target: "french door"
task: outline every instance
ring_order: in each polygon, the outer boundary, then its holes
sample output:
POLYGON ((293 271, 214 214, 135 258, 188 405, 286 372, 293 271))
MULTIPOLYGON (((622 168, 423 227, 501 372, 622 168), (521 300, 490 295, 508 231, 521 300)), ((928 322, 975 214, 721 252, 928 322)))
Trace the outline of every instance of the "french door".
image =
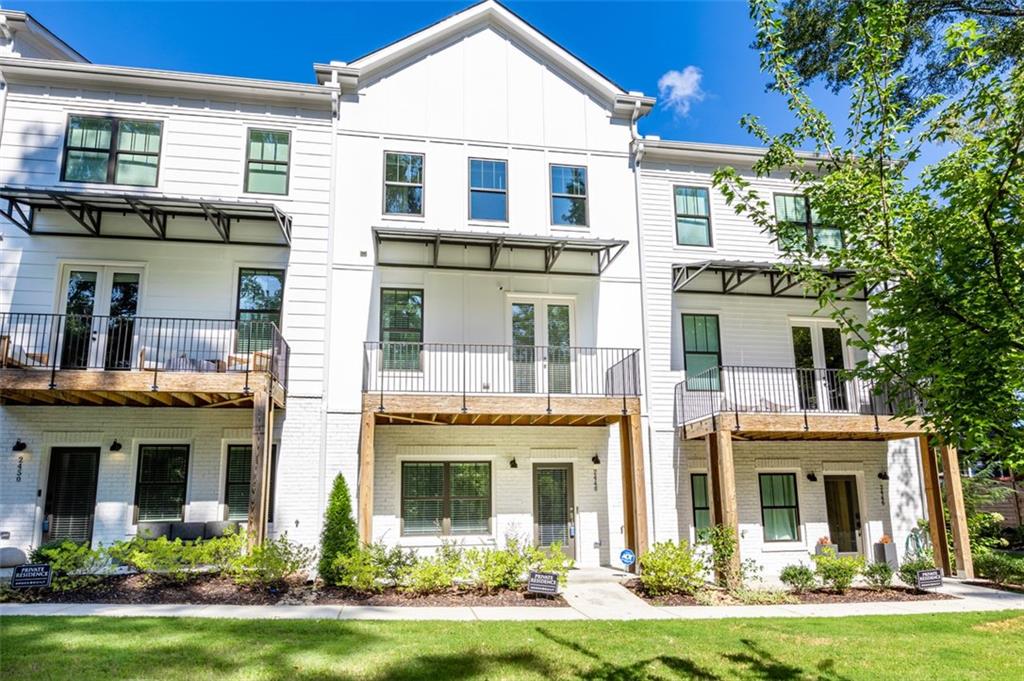
POLYGON ((60 312, 65 315, 60 340, 60 366, 65 369, 91 369, 124 370, 132 368, 136 332, 135 328, 141 290, 142 270, 138 268, 111 266, 87 266, 67 265, 63 273, 63 295, 60 305, 60 312))
POLYGON ((846 347, 841 332, 837 326, 816 322, 795 322, 791 327, 793 349, 796 369, 797 390, 801 409, 812 411, 849 411, 848 384, 841 376, 841 371, 847 368, 846 347))
POLYGON ((513 386, 513 391, 521 393, 570 393, 572 389, 572 306, 570 302, 515 299, 510 303, 513 386))

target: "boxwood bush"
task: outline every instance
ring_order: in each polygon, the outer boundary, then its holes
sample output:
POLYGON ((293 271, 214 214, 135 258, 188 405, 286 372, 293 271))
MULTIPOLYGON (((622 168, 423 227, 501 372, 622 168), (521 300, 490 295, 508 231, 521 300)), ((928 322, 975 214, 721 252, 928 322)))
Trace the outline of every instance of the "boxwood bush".
POLYGON ((702 560, 693 553, 687 542, 666 541, 654 544, 650 551, 640 557, 640 580, 647 593, 654 596, 669 594, 693 594, 704 586, 706 569, 702 560))

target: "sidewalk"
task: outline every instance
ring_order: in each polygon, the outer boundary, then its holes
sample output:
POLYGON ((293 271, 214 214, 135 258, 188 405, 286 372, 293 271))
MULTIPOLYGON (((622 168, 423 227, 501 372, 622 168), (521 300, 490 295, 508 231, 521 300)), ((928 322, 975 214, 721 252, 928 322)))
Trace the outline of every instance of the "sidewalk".
POLYGON ((967 585, 947 579, 940 592, 956 596, 956 600, 842 604, 805 604, 793 605, 653 607, 608 578, 581 575, 582 579, 573 580, 564 592, 569 608, 516 607, 447 607, 299 606, 277 605, 254 606, 236 605, 129 605, 105 604, 0 604, 0 616, 54 616, 179 617, 254 619, 408 620, 487 621, 537 621, 605 619, 609 620, 758 618, 767 617, 834 617, 876 615, 896 615, 1024 609, 1024 595, 967 585))

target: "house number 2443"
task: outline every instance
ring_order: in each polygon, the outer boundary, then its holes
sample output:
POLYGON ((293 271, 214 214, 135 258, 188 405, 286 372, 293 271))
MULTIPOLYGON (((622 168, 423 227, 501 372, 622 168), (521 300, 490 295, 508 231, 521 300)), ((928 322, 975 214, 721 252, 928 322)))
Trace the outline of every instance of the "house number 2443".
POLYGON ((17 460, 15 481, 20 483, 22 480, 23 468, 24 456, 19 456, 17 460))

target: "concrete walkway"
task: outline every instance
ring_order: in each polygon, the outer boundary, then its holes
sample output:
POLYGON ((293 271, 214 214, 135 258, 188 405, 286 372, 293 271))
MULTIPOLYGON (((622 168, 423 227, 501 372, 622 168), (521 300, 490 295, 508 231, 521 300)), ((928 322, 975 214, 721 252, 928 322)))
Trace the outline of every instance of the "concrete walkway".
POLYGON ((0 617, 20 615, 37 616, 195 617, 202 618, 269 619, 394 620, 509 621, 589 620, 712 619, 777 617, 834 617, 876 615, 896 615, 1006 610, 1024 610, 1024 595, 971 586, 947 579, 940 591, 958 597, 949 600, 847 604, 802 604, 798 605, 654 607, 638 598, 618 583, 624 574, 608 570, 580 570, 573 572, 564 594, 571 607, 390 607, 314 605, 310 606, 284 605, 247 606, 243 605, 127 605, 105 604, 0 604, 0 617))

